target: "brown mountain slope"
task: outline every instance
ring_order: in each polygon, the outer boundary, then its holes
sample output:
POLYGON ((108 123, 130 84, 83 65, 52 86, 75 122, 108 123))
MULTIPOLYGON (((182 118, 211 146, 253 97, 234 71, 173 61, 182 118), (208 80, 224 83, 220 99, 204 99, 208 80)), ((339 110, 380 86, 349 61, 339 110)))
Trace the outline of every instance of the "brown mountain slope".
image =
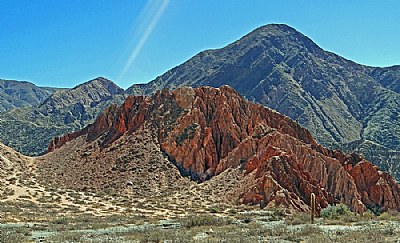
POLYGON ((29 158, 22 155, 8 147, 0 143, 0 195, 1 198, 6 191, 8 187, 14 183, 14 179, 18 176, 25 170, 29 160, 29 158))
POLYGON ((339 151, 328 150, 317 144, 309 132, 288 118, 262 106, 245 101, 238 93, 228 86, 218 88, 182 88, 171 92, 164 90, 151 97, 128 97, 121 107, 111 106, 91 125, 78 132, 54 139, 49 146, 50 153, 43 157, 42 169, 43 179, 64 187, 83 188, 91 190, 111 188, 124 189, 129 178, 139 178, 137 173, 145 173, 148 177, 148 190, 152 190, 151 181, 166 177, 166 185, 176 185, 168 169, 161 169, 160 165, 168 166, 168 160, 176 165, 182 175, 188 175, 195 181, 221 181, 231 173, 238 175, 232 186, 219 185, 225 189, 222 196, 228 201, 255 204, 268 207, 278 205, 301 210, 308 210, 309 195, 313 192, 317 195, 318 210, 336 201, 344 203, 360 213, 367 207, 376 207, 384 209, 400 209, 400 188, 390 176, 357 155, 347 155, 339 151), (153 149, 140 149, 136 143, 140 142, 153 149), (155 167, 143 166, 144 163, 155 167))

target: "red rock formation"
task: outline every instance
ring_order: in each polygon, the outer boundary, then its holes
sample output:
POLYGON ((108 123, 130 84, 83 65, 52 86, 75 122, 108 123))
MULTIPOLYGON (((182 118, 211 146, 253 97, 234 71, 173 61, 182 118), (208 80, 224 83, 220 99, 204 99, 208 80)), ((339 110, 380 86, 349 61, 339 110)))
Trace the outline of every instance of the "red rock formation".
POLYGON ((101 146, 105 147, 123 135, 132 133, 147 124, 156 128, 161 149, 182 171, 198 181, 203 181, 223 172, 229 168, 242 168, 243 176, 254 175, 254 182, 239 196, 243 203, 258 203, 263 206, 281 205, 300 210, 308 210, 310 193, 315 192, 318 210, 336 201, 344 203, 359 212, 365 211, 365 206, 371 207, 375 206, 387 209, 400 209, 400 188, 388 174, 381 172, 369 162, 356 155, 347 155, 339 151, 330 151, 317 144, 309 132, 285 116, 264 107, 246 101, 235 91, 226 85, 218 89, 208 87, 196 88, 182 88, 171 92, 164 90, 151 97, 129 97, 121 107, 112 106, 99 116, 95 123, 81 131, 54 139, 49 146, 50 152, 74 138, 86 133, 89 140, 101 139, 101 146))
POLYGON ((363 158, 356 154, 347 155, 339 151, 335 151, 334 156, 339 159, 339 160, 348 173, 352 176, 357 186, 358 191, 362 194, 362 201, 365 205, 369 205, 371 207, 377 207, 383 210, 394 209, 400 209, 400 196, 397 189, 397 191, 392 188, 399 188, 399 186, 391 176, 386 172, 379 171, 379 168, 363 158))
POLYGON ((72 133, 66 133, 64 136, 60 137, 56 137, 53 139, 51 141, 48 146, 48 152, 51 152, 60 147, 66 143, 75 139, 87 133, 87 129, 85 127, 85 129, 72 133))

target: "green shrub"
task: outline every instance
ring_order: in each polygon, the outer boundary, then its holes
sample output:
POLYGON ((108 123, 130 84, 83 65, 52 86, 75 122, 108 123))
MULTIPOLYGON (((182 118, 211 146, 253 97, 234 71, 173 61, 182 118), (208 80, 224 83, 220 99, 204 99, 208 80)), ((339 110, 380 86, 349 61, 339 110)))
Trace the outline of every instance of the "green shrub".
POLYGON ((213 216, 211 215, 194 215, 186 218, 184 218, 180 220, 183 227, 190 228, 194 227, 207 226, 220 226, 230 224, 233 222, 230 218, 213 216))
POLYGON ((273 216, 280 218, 282 218, 286 216, 286 210, 282 208, 272 208, 271 211, 273 212, 273 216))
POLYGON ((374 213, 374 215, 379 216, 383 211, 383 209, 377 205, 373 206, 369 206, 369 207, 367 206, 368 209, 374 213))
POLYGON ((210 207, 212 208, 208 208, 208 211, 212 213, 220 213, 222 210, 220 208, 216 207, 210 207))
POLYGON ((54 219, 52 223, 55 224, 67 225, 68 223, 68 219, 64 216, 57 218, 55 220, 54 219))
POLYGON ((229 209, 228 212, 230 214, 237 214, 237 210, 233 208, 231 209, 229 209))
POLYGON ((324 208, 321 212, 321 217, 325 218, 326 219, 338 219, 344 216, 351 214, 351 212, 347 206, 342 204, 339 204, 335 206, 330 205, 326 208, 324 208))

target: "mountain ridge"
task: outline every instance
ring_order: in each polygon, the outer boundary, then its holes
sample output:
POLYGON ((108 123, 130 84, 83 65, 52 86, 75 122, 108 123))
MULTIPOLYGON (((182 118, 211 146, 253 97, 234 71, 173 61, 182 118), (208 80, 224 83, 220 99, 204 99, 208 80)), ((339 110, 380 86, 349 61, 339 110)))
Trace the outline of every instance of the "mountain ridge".
POLYGON ((31 106, 37 105, 44 101, 45 99, 58 90, 62 90, 62 88, 40 87, 30 82, 26 81, 21 81, 0 79, 0 112, 2 112, 16 108, 31 106))
POLYGON ((46 151, 48 142, 54 137, 62 134, 80 129, 92 122, 97 116, 101 112, 109 105, 113 103, 122 103, 125 97, 124 90, 110 80, 100 77, 98 77, 72 88, 58 91, 46 98, 40 105, 18 109, 0 113, 0 124, 2 128, 0 132, 0 138, 2 142, 27 155, 39 155, 46 151))
MULTIPOLYGON (((361 65, 322 49, 309 38, 289 26, 283 25, 267 25, 254 30, 237 41, 222 48, 204 51, 146 84, 132 85, 126 92, 135 95, 149 95, 160 89, 167 88, 173 89, 184 86, 196 87, 206 85, 217 87, 224 84, 230 85, 247 99, 256 102, 285 114, 309 129, 319 142, 328 147, 346 149, 354 142, 360 140, 364 142, 353 150, 364 154, 386 169, 394 165, 396 178, 400 179, 400 163, 388 165, 386 161, 391 160, 388 150, 381 153, 381 160, 369 155, 368 139, 390 150, 400 151, 400 104, 399 85, 400 70, 399 66, 379 68, 361 65)), ((396 158, 400 160, 400 152, 396 158)))

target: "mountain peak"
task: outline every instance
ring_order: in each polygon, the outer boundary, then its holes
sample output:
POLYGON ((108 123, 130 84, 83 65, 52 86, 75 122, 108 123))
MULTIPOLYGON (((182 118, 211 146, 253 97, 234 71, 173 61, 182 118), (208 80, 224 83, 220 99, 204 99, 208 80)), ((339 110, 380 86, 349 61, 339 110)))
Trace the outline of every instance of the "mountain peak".
POLYGON ((301 51, 306 51, 312 54, 322 54, 322 49, 315 43, 309 38, 289 25, 283 24, 269 24, 260 27, 254 30, 240 39, 240 40, 232 45, 249 46, 261 46, 264 50, 274 48, 276 49, 284 54, 288 53, 290 55, 294 50, 301 51))
POLYGON ((258 28, 251 32, 259 32, 259 31, 272 33, 273 34, 280 34, 297 33, 301 34, 301 33, 292 27, 286 24, 268 24, 258 28))
POLYGON ((68 106, 80 103, 85 106, 93 105, 93 101, 95 103, 104 100, 112 99, 112 95, 124 95, 124 90, 117 85, 112 81, 108 79, 101 77, 97 77, 97 78, 90 80, 79 85, 71 89, 59 91, 55 93, 43 102, 41 106, 46 106, 52 110, 55 107, 59 108, 68 106))
POLYGON ((79 85, 78 85, 71 90, 76 89, 87 87, 97 86, 106 87, 107 89, 111 89, 116 92, 119 93, 123 92, 123 89, 121 88, 116 84, 112 81, 106 78, 100 76, 91 80, 85 82, 79 85))

